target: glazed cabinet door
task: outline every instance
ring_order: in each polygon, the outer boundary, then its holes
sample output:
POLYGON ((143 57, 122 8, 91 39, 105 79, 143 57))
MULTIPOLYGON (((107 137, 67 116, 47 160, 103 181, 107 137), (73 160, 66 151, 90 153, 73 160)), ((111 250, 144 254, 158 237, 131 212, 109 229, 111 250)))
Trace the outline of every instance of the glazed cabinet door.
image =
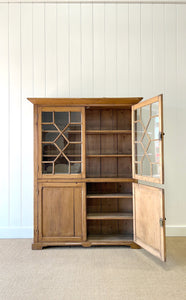
POLYGON ((145 101, 140 102, 132 107, 132 148, 133 170, 133 178, 146 181, 158 183, 164 183, 164 176, 163 153, 163 102, 162 95, 161 95, 145 101))
POLYGON ((133 205, 134 213, 133 218, 134 238, 134 242, 155 256, 159 258, 164 262, 166 258, 165 249, 165 226, 164 203, 164 192, 162 189, 135 183, 133 183, 133 205))
POLYGON ((72 241, 80 241, 84 240, 84 236, 85 230, 84 225, 86 220, 86 216, 84 215, 85 209, 85 188, 84 184, 78 183, 44 183, 39 185, 38 218, 39 240, 40 242, 45 241, 49 242, 72 241))
POLYGON ((76 178, 85 178, 85 112, 84 108, 78 107, 38 107, 38 141, 35 146, 38 147, 38 178, 76 178))

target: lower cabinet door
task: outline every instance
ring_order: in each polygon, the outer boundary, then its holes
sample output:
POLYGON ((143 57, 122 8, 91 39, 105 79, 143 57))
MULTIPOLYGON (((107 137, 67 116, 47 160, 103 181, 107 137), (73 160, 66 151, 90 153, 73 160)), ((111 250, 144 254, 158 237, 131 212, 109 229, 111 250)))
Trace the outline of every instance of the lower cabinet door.
POLYGON ((80 183, 43 183, 39 185, 38 217, 39 233, 39 240, 42 241, 54 242, 71 241, 83 241, 83 231, 84 233, 83 227, 86 222, 84 222, 84 218, 87 216, 82 212, 85 211, 85 194, 84 185, 80 183))

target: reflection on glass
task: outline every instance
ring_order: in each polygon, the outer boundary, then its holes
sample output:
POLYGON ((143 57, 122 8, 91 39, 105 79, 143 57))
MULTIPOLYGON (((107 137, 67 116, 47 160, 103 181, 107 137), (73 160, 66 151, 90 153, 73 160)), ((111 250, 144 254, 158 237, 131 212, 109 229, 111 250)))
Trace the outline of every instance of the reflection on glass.
POLYGON ((76 174, 81 173, 81 163, 71 163, 71 173, 72 173, 76 174))
POLYGON ((151 112, 152 116, 159 115, 159 102, 155 102, 151 104, 151 112))
POLYGON ((54 166, 54 170, 55 174, 65 173, 65 174, 69 172, 69 163, 66 159, 66 158, 61 155, 56 161, 54 166))
POLYGON ((42 112, 42 123, 54 122, 53 121, 53 113, 51 112, 42 112))
POLYGON ((54 121, 57 126, 60 130, 63 130, 65 127, 69 122, 69 112, 55 112, 54 115, 54 121))
POLYGON ((42 144, 42 151, 43 155, 58 155, 59 153, 59 151, 54 144, 50 144, 50 143, 48 144, 42 144))
POLYGON ((52 124, 42 124, 42 130, 47 131, 57 131, 57 128, 52 124))
POLYGON ((146 155, 145 155, 142 161, 142 176, 150 176, 151 174, 151 166, 149 161, 146 155))
POLYGON ((59 137, 56 141, 57 142, 55 142, 60 149, 63 150, 63 149, 67 144, 67 142, 63 136, 62 135, 60 136, 59 137))
POLYGON ((155 177, 159 177, 160 175, 160 165, 158 164, 152 164, 152 176, 155 177))
POLYGON ((150 105, 148 105, 141 108, 141 120, 144 126, 145 127, 146 127, 149 121, 150 117, 150 105))
POLYGON ((48 142, 52 142, 56 139, 59 134, 58 132, 42 132, 42 141, 48 142))
POLYGON ((53 167, 52 163, 43 163, 42 166, 42 173, 45 174, 51 174, 52 173, 52 169, 53 167))
POLYGON ((56 156, 48 155, 43 155, 42 157, 42 161, 51 161, 49 162, 53 161, 52 162, 55 160, 56 156))
POLYGON ((70 143, 71 142, 81 142, 81 125, 72 124, 71 123, 65 131, 64 130, 64 135, 66 136, 70 143))
POLYGON ((158 141, 151 141, 151 142, 147 150, 147 152, 151 162, 154 163, 159 163, 160 159, 160 142, 158 141))
POLYGON ((140 162, 144 154, 144 151, 142 147, 141 143, 135 143, 135 161, 139 161, 140 162))
POLYGON ((66 148, 64 152, 67 156, 70 155, 81 155, 81 144, 69 144, 67 148, 66 148))
POLYGON ((145 151, 147 147, 150 141, 150 140, 145 132, 144 138, 143 136, 142 143, 143 144, 145 151))
POLYGON ((148 134, 152 141, 154 139, 159 139, 159 117, 155 117, 151 118, 151 119, 147 129, 148 134))
POLYGON ((71 123, 81 123, 81 112, 71 112, 70 115, 70 119, 71 123))
POLYGON ((138 122, 136 123, 135 124, 135 141, 140 141, 143 135, 144 131, 144 129, 141 123, 142 122, 138 122))

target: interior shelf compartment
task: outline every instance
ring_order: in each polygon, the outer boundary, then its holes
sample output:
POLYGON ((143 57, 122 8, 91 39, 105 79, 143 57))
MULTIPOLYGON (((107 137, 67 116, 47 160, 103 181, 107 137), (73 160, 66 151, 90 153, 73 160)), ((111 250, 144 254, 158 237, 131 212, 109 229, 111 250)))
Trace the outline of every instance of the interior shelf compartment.
POLYGON ((87 157, 86 160, 86 174, 88 178, 96 177, 101 178, 108 177, 119 178, 131 178, 132 176, 132 158, 131 156, 123 157, 116 157, 112 156, 114 157, 87 157))
POLYGON ((105 235, 101 234, 93 235, 89 234, 91 235, 87 235, 89 236, 87 237, 88 241, 93 242, 109 242, 113 243, 111 242, 129 241, 129 242, 133 241, 133 236, 132 234, 128 235, 115 234, 109 235, 105 235))
POLYGON ((133 220, 131 219, 109 220, 99 220, 95 219, 93 220, 87 220, 87 233, 88 237, 93 236, 100 236, 100 239, 104 240, 102 239, 108 238, 109 235, 115 237, 120 237, 120 239, 124 239, 129 236, 133 236, 133 220))
POLYGON ((132 194, 126 194, 116 193, 118 194, 114 193, 116 194, 89 194, 88 193, 87 198, 95 198, 93 199, 98 198, 111 198, 109 199, 116 198, 131 198, 133 197, 132 194))
POLYGON ((131 130, 131 109, 125 108, 100 108, 96 107, 98 108, 92 108, 86 109, 86 130, 131 130))
POLYGON ((133 215, 128 213, 121 213, 115 212, 117 213, 88 213, 87 216, 87 220, 125 220, 129 219, 129 220, 133 219, 133 215))

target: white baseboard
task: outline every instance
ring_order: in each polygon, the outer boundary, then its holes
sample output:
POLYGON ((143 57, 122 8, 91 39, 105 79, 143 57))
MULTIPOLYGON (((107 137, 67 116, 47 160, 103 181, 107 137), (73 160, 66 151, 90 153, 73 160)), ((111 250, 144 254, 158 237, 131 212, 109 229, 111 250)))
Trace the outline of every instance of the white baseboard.
POLYGON ((186 236, 186 225, 167 225, 166 228, 166 236, 186 236))
POLYGON ((11 239, 18 238, 33 238, 33 227, 31 226, 29 227, 0 227, 0 238, 2 239, 6 239, 13 238, 11 239))
MULTIPOLYGON (((31 226, 29 227, 0 227, 0 238, 5 239, 12 238, 33 238, 33 227, 31 226)), ((182 226, 176 226, 167 225, 166 228, 166 236, 186 236, 186 225, 182 226)))

